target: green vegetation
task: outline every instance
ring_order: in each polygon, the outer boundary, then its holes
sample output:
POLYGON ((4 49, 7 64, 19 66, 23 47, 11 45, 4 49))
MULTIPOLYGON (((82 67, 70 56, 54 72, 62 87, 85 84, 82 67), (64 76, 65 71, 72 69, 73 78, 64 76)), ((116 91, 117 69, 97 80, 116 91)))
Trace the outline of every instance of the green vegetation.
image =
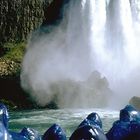
POLYGON ((1 77, 8 76, 15 76, 19 75, 21 67, 21 63, 23 58, 26 46, 26 43, 24 42, 20 42, 22 43, 7 43, 3 46, 4 50, 5 50, 3 54, 0 58, 0 75, 1 77))
POLYGON ((20 62, 18 63, 22 62, 23 57, 25 50, 26 46, 25 42, 21 42, 19 43, 7 43, 4 45, 4 49, 6 50, 5 56, 4 54, 3 57, 1 58, 3 58, 15 61, 16 62, 20 62))

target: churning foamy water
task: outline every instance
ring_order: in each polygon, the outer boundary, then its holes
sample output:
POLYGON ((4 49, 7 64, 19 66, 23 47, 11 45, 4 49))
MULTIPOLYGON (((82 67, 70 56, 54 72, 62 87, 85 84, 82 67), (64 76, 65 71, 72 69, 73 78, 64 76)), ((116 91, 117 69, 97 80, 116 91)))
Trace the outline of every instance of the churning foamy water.
POLYGON ((93 109, 61 109, 59 110, 36 110, 12 112, 10 112, 10 119, 9 126, 12 131, 20 132, 22 128, 27 127, 33 128, 33 129, 37 130, 40 134, 44 134, 45 131, 51 126, 55 123, 59 124, 65 131, 68 138, 72 134, 77 127, 82 121, 82 120, 86 118, 90 113, 95 112, 99 114, 101 118, 103 125, 103 129, 106 133, 112 126, 113 122, 117 120, 119 116, 119 112, 114 110, 93 109))
POLYGON ((29 41, 27 52, 24 57, 21 78, 21 85, 31 96, 38 104, 44 106, 52 101, 56 103, 59 108, 65 108, 102 107, 110 106, 111 107, 121 106, 128 103, 128 101, 133 95, 139 96, 140 86, 139 88, 140 76, 139 72, 140 70, 140 46, 139 48, 140 40, 140 1, 138 0, 70 0, 70 2, 64 6, 63 11, 64 18, 57 27, 47 27, 53 29, 48 34, 38 37, 35 42, 29 41))

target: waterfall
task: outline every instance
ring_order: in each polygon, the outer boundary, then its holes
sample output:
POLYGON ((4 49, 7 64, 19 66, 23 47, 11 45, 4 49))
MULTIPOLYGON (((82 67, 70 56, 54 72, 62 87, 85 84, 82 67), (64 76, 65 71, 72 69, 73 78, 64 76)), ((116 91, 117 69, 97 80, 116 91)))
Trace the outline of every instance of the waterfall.
POLYGON ((91 30, 91 36, 92 41, 91 43, 93 60, 95 61, 94 67, 104 75, 106 76, 110 84, 110 88, 115 92, 115 96, 113 96, 113 100, 111 103, 118 99, 125 103, 136 93, 139 97, 138 91, 138 87, 133 87, 132 80, 137 86, 138 78, 139 80, 138 70, 140 65, 139 61, 140 57, 139 38, 139 32, 140 26, 138 19, 139 14, 138 9, 139 11, 139 6, 140 1, 135 0, 110 0, 109 2, 101 1, 96 1, 96 5, 92 0, 91 8, 93 9, 97 8, 93 13, 91 16, 92 17, 91 24, 93 26, 93 30, 91 30))
POLYGON ((128 103, 128 100, 134 95, 139 95, 138 91, 140 90, 138 84, 140 81, 139 67, 140 53, 139 43, 140 35, 140 0, 71 0, 68 4, 64 6, 64 17, 59 26, 51 26, 51 32, 38 38, 35 42, 29 41, 28 48, 23 60, 23 63, 21 77, 21 85, 31 96, 38 104, 43 106, 50 103, 52 101, 56 103, 60 108, 71 107, 104 107, 110 105, 121 106, 128 103), (116 100, 120 100, 120 104, 118 104, 116 100))

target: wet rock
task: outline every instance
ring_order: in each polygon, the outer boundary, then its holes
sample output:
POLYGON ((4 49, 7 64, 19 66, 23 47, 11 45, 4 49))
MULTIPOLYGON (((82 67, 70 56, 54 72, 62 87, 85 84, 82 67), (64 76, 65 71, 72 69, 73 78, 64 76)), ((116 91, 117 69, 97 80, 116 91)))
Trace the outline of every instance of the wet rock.
POLYGON ((136 96, 134 96, 130 99, 129 103, 135 107, 136 109, 140 110, 140 97, 136 96))

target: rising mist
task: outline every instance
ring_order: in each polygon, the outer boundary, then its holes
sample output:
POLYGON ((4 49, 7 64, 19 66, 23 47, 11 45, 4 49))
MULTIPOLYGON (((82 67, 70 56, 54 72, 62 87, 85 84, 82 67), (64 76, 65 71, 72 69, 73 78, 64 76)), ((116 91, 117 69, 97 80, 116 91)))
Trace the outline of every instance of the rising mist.
POLYGON ((68 4, 64 6, 63 13, 63 18, 60 24, 56 26, 51 25, 47 27, 48 33, 44 35, 38 36, 34 39, 29 40, 27 51, 24 57, 21 76, 21 85, 39 105, 44 106, 51 102, 55 102, 59 108, 77 108, 94 107, 121 106, 128 103, 128 100, 134 95, 139 95, 139 85, 140 77, 139 70, 140 50, 138 46, 140 33, 139 30, 140 27, 137 13, 138 1, 118 0, 97 0, 71 0, 68 4))

